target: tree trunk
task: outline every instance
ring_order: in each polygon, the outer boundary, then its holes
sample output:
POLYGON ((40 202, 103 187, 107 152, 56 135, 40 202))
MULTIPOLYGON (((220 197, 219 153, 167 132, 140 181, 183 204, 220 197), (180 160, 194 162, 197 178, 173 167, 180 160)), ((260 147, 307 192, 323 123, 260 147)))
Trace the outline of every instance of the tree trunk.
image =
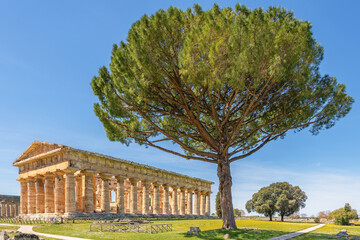
POLYGON ((270 218, 269 221, 272 221, 272 214, 270 214, 269 217, 270 218))
POLYGON ((281 220, 283 223, 284 219, 284 215, 281 215, 281 220))
POLYGON ((222 229, 230 230, 231 229, 237 229, 234 216, 232 198, 231 189, 232 183, 232 179, 230 171, 230 164, 228 160, 229 159, 221 159, 223 160, 219 160, 217 172, 219 179, 219 184, 220 202, 222 214, 223 224, 222 229))

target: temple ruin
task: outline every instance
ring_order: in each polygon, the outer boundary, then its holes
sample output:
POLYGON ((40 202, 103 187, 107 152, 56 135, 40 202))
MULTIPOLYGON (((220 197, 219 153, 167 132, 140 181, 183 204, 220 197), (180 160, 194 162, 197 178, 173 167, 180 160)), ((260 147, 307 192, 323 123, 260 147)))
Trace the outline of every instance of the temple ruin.
POLYGON ((20 216, 29 218, 61 216, 65 217, 74 216, 85 216, 94 217, 130 215, 153 216, 181 215, 188 216, 199 215, 205 216, 210 214, 210 195, 213 182, 142 164, 93 152, 76 149, 68 146, 46 142, 34 141, 18 159, 12 164, 19 168, 20 196, 20 216))
POLYGON ((18 216, 19 212, 20 201, 20 197, 19 196, 7 195, 0 195, 0 217, 5 218, 18 216))

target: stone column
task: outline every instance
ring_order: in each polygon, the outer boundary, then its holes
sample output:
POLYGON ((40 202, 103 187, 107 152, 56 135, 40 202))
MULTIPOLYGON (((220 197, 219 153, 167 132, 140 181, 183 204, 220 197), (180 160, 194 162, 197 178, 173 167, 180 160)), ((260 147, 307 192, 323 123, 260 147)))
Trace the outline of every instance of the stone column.
POLYGON ((14 216, 14 203, 9 203, 9 216, 12 217, 14 216))
POLYGON ((42 176, 38 177, 37 176, 36 183, 36 213, 44 213, 45 211, 44 190, 44 181, 42 176))
POLYGON ((124 178, 119 176, 115 176, 115 177, 117 181, 117 188, 116 199, 117 213, 123 213, 125 212, 124 201, 124 178))
POLYGON ((200 215, 205 215, 205 194, 204 192, 200 192, 200 215))
POLYGON ((96 179, 95 175, 94 173, 92 177, 93 189, 93 206, 94 204, 93 208, 95 212, 97 208, 97 180, 96 182, 97 178, 96 179))
POLYGON ((27 210, 28 205, 27 203, 28 197, 27 186, 27 182, 25 180, 21 180, 20 183, 20 214, 23 215, 27 214, 28 213, 27 210))
POLYGON ((185 189, 181 188, 180 189, 180 215, 185 215, 185 199, 186 201, 185 196, 185 189))
POLYGON ((178 188, 176 187, 172 187, 173 191, 172 206, 172 214, 174 215, 178 215, 178 188))
POLYGON ((20 204, 18 203, 16 203, 15 208, 15 215, 18 216, 19 216, 19 212, 20 204))
POLYGON ((165 185, 163 185, 164 192, 163 197, 163 214, 169 214, 169 186, 165 185))
POLYGON ((5 203, 3 200, 1 203, 1 217, 6 217, 6 208, 5 203))
POLYGON ((198 215, 200 214, 199 201, 199 193, 200 192, 196 191, 194 193, 194 215, 198 215))
POLYGON ((65 211, 65 181, 63 177, 63 173, 56 173, 55 176, 55 187, 54 191, 55 205, 55 213, 59 214, 63 214, 65 211))
POLYGON ((54 176, 49 174, 45 176, 45 213, 53 213, 55 212, 54 205, 54 176))
POLYGON ((212 193, 209 192, 207 193, 206 194, 206 200, 205 198, 206 204, 206 210, 205 214, 209 216, 210 216, 210 194, 212 193))
POLYGON ((94 211, 93 189, 93 174, 86 171, 82 177, 82 200, 83 206, 82 208, 85 213, 93 213, 94 211))
POLYGON ((109 196, 108 191, 109 193, 109 176, 104 176, 106 175, 102 176, 101 177, 102 181, 101 196, 101 212, 108 213, 110 212, 110 207, 109 196))
POLYGON ((28 214, 35 214, 36 212, 36 192, 35 183, 34 179, 29 179, 27 184, 28 188, 28 214))
POLYGON ((149 214, 149 183, 147 182, 142 182, 143 191, 142 204, 142 214, 146 215, 149 214))
POLYGON ((82 212, 83 210, 83 188, 82 190, 83 185, 82 181, 82 177, 83 176, 79 175, 75 177, 76 193, 75 197, 76 207, 76 211, 78 212, 82 212))
POLYGON ((187 191, 187 205, 186 214, 192 215, 192 191, 193 190, 189 189, 187 191))
POLYGON ((135 179, 129 179, 130 183, 130 213, 132 214, 136 214, 137 212, 137 182, 139 182, 135 179))
POLYGON ((159 189, 159 185, 155 183, 153 183, 154 198, 153 213, 154 214, 160 214, 160 202, 159 189))
POLYGON ((9 217, 10 217, 10 203, 7 203, 6 206, 6 216, 9 217))
POLYGON ((74 172, 70 171, 71 172, 66 172, 64 176, 65 178, 65 213, 72 213, 76 212, 75 190, 75 181, 74 172))

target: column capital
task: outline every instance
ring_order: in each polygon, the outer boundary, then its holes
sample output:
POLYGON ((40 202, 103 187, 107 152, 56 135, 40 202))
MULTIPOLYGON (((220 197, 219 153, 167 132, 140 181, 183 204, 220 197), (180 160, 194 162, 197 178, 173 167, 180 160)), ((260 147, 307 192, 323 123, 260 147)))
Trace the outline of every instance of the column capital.
POLYGON ((68 169, 61 170, 65 173, 75 173, 78 171, 76 169, 72 169, 66 168, 68 169))
POLYGON ((132 184, 136 184, 139 180, 136 178, 128 178, 128 181, 132 184))
POLYGON ((109 180, 112 176, 112 174, 108 173, 97 173, 96 175, 99 177, 103 180, 109 180))
POLYGON ((20 182, 24 182, 24 183, 28 182, 28 179, 26 178, 17 178, 16 180, 20 182))
POLYGON ((165 190, 169 190, 169 185, 165 184, 162 184, 162 186, 164 189, 165 190))
POLYGON ((128 177, 121 175, 114 175, 114 178, 119 181, 123 181, 128 177))
POLYGON ((44 180, 45 176, 42 174, 39 174, 35 175, 35 180, 42 179, 40 180, 44 180))

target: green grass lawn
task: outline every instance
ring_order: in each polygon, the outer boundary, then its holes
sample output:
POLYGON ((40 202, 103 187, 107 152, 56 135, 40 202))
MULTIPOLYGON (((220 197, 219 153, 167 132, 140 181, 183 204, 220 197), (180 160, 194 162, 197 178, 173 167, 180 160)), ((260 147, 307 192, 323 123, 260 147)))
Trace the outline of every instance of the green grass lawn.
POLYGON ((45 233, 78 237, 93 239, 109 240, 116 239, 145 239, 149 240, 156 239, 172 240, 189 239, 223 239, 224 234, 229 233, 230 239, 250 239, 259 240, 279 236, 291 232, 303 229, 316 225, 312 223, 300 223, 278 222, 274 222, 254 220, 237 220, 236 223, 239 228, 256 228, 256 230, 249 230, 241 229, 234 231, 220 231, 222 224, 222 220, 215 220, 204 219, 200 220, 178 220, 154 221, 154 223, 172 223, 174 231, 155 234, 145 233, 115 233, 93 232, 89 232, 89 223, 67 224, 52 225, 48 224, 39 226, 34 228, 34 231, 45 233), (202 231, 199 236, 190 236, 186 234, 190 227, 191 226, 198 226, 202 231))
POLYGON ((351 237, 354 236, 360 236, 360 226, 342 226, 330 224, 327 224, 327 225, 312 232, 307 234, 302 235, 298 237, 294 238, 294 240, 313 240, 334 239, 340 239, 340 240, 345 239, 347 238, 336 238, 335 235, 341 231, 343 229, 347 229, 348 233, 351 237))

